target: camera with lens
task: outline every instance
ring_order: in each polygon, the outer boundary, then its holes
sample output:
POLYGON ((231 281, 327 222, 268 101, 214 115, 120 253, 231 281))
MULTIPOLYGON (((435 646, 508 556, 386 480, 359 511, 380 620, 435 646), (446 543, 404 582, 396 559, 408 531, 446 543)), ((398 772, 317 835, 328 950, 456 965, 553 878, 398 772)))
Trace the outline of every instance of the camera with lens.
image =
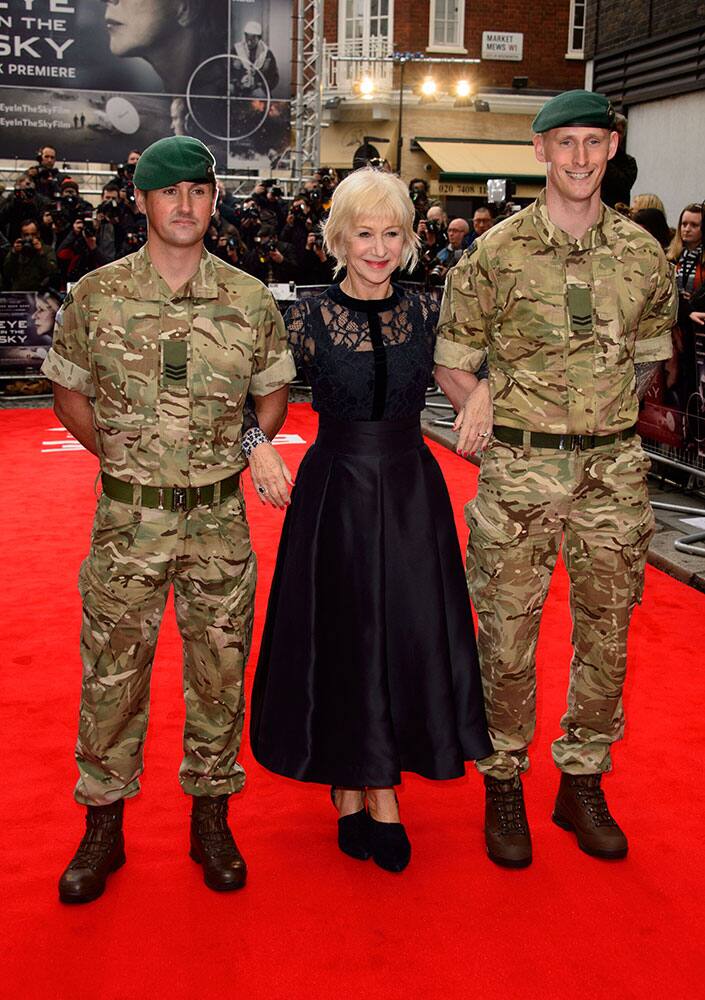
POLYGON ((15 198, 20 201, 29 201, 33 200, 35 193, 34 187, 17 187, 14 192, 15 198))
POLYGON ((429 284, 436 286, 444 285, 445 278, 448 270, 446 266, 437 263, 429 272, 428 277, 429 284))
POLYGON ((227 239, 226 246, 230 249, 239 249, 239 239, 235 236, 231 236, 227 239))
POLYGON ((96 230, 94 222, 92 216, 86 216, 83 221, 83 232, 84 236, 92 237, 96 237, 96 230))
POLYGON ((34 246, 33 237, 29 236, 23 236, 22 239, 22 247, 21 252, 25 255, 30 255, 35 253, 36 251, 34 246))
POLYGON ((143 227, 139 227, 134 230, 128 231, 125 238, 126 245, 127 245, 131 248, 136 249, 142 246, 146 240, 146 229, 143 227))
POLYGON ((119 204, 117 200, 113 198, 100 203, 97 209, 98 213, 102 214, 107 221, 113 224, 118 223, 120 215, 119 210, 119 204))
POLYGON ((306 220, 308 214, 302 204, 298 202, 291 210, 291 214, 293 215, 294 219, 302 221, 306 220))
POLYGON ((444 227, 442 222, 433 218, 432 220, 427 220, 426 225, 426 229, 428 233, 433 233, 437 235, 440 235, 444 233, 444 227))

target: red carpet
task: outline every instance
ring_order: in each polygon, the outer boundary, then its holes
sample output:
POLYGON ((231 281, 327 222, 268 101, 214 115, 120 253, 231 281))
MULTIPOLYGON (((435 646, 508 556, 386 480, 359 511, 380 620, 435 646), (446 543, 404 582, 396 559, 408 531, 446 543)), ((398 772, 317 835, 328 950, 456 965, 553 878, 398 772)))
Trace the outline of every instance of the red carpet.
MULTIPOLYGON (((539 726, 526 791, 536 862, 523 872, 503 871, 485 860, 481 829, 482 787, 476 774, 445 784, 408 777, 400 797, 414 852, 410 869, 399 877, 346 858, 335 847, 335 817, 325 789, 273 777, 253 763, 247 745, 242 752, 250 783, 232 807, 233 827, 251 869, 248 887, 240 894, 217 896, 202 885, 200 870, 187 856, 188 801, 177 784, 182 718, 179 645, 171 610, 163 626, 154 673, 152 715, 143 793, 126 808, 127 865, 112 878, 106 896, 88 907, 66 908, 57 903, 56 880, 82 835, 82 814, 70 798, 75 776, 72 755, 80 684, 78 566, 88 546, 96 462, 87 452, 61 449, 65 437, 50 410, 0 412, 5 578, 1 700, 5 765, 2 777, 2 990, 7 997, 112 1000, 219 998, 290 1000, 348 997, 381 1000, 452 1000, 486 996, 500 1000, 693 997, 702 991, 705 890, 702 857, 705 804, 702 776, 705 597, 649 569, 644 605, 635 613, 626 699, 629 731, 615 753, 616 771, 604 782, 616 813, 632 840, 626 862, 603 863, 579 853, 572 838, 549 822, 558 777, 548 753, 564 703, 569 644, 565 574, 558 572, 544 618, 540 647, 539 726)), ((257 614, 261 624, 282 515, 257 503, 247 482, 249 510, 260 568, 257 614)), ((448 481, 464 543, 463 502, 474 490, 475 470, 443 449, 433 446, 448 481)), ((307 405, 292 405, 286 431, 311 441, 315 425, 307 405)), ((285 443, 283 453, 294 467, 305 446, 285 443)))

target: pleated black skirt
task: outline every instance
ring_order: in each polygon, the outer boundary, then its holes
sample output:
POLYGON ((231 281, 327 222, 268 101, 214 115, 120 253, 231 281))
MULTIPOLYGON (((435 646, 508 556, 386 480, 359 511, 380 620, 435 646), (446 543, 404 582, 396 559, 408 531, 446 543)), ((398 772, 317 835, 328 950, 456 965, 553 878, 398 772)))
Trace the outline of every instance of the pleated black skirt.
POLYGON ((282 533, 252 695, 251 742, 255 758, 267 769, 296 779, 345 786, 390 786, 400 783, 402 770, 434 779, 448 779, 464 774, 464 761, 488 756, 492 751, 486 725, 473 624, 461 557, 447 489, 439 467, 422 438, 418 418, 376 422, 343 422, 321 417, 318 436, 300 466, 282 533))

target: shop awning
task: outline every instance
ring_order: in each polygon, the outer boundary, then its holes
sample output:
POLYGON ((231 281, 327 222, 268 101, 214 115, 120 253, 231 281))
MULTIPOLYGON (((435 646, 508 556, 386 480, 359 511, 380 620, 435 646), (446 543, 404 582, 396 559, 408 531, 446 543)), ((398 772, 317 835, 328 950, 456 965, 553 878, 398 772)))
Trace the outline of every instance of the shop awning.
POLYGON ((415 141, 440 168, 439 182, 456 182, 485 181, 489 178, 507 178, 519 183, 541 186, 545 183, 545 166, 536 160, 532 144, 524 142, 440 139, 423 137, 416 137, 415 141))

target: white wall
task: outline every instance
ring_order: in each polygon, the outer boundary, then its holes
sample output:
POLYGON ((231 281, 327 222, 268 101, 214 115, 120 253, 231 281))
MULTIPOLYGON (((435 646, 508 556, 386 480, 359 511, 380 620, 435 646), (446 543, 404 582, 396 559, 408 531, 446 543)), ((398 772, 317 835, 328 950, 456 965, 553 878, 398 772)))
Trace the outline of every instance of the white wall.
POLYGON ((675 226, 682 208, 689 202, 701 202, 705 200, 705 89, 693 93, 634 106, 629 111, 627 141, 627 152, 636 158, 638 166, 638 176, 632 191, 632 198, 639 193, 655 193, 664 201, 669 225, 675 226))

